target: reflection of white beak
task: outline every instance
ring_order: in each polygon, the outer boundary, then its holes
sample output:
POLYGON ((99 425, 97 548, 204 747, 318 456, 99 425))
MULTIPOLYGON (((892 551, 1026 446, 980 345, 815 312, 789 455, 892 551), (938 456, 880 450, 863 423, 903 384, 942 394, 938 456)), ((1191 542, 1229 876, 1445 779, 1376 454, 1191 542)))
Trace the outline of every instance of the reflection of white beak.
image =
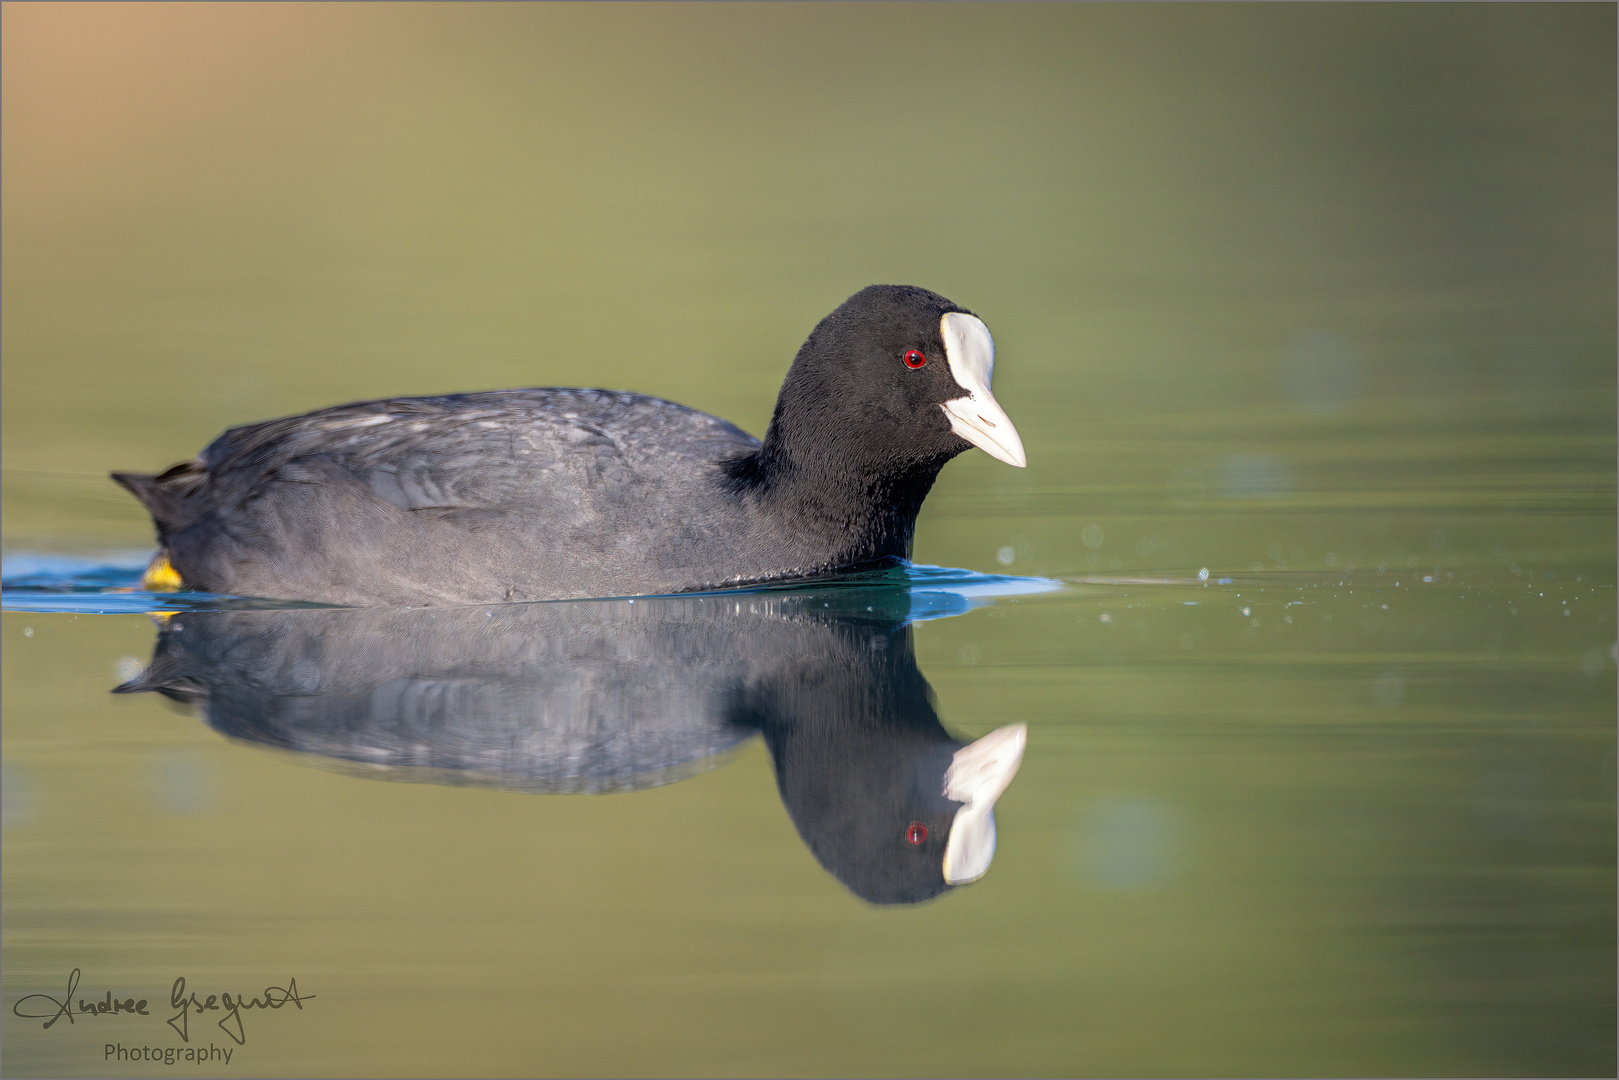
POLYGON ((943 402, 941 407, 949 418, 952 431, 998 460, 1020 468, 1026 466, 1026 456, 1019 434, 990 391, 994 351, 993 341, 985 324, 974 316, 959 312, 945 314, 941 321, 941 331, 951 372, 956 382, 969 392, 966 396, 943 402))
POLYGON ((955 814, 943 863, 943 873, 946 884, 957 885, 976 880, 988 870, 995 851, 996 839, 993 805, 1010 783, 1018 770, 1026 744, 1026 724, 1014 724, 1001 727, 956 752, 944 778, 944 796, 965 804, 955 814))

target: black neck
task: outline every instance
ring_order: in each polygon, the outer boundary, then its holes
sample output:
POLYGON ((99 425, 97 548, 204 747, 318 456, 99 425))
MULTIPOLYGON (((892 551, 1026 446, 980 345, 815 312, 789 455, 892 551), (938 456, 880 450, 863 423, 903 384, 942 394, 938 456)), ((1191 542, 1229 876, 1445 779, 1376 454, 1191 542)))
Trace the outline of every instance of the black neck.
POLYGON ((952 454, 920 458, 874 457, 869 448, 854 445, 835 428, 804 431, 783 426, 780 408, 759 450, 730 464, 728 471, 739 495, 782 523, 808 552, 823 551, 827 568, 855 565, 888 557, 909 558, 916 517, 939 472, 952 454))

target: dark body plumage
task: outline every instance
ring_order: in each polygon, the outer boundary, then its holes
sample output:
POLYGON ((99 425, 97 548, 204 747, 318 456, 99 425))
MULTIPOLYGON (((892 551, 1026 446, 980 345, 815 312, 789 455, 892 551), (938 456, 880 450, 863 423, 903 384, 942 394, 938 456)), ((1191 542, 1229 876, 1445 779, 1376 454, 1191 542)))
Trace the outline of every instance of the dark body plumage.
POLYGON ((916 514, 942 465, 968 446, 939 405, 966 393, 946 364, 940 317, 965 310, 926 289, 872 285, 821 321, 794 359, 763 444, 727 422, 680 405, 632 393, 574 389, 534 389, 362 402, 229 430, 196 458, 157 476, 114 474, 151 510, 163 550, 188 589, 210 592, 345 604, 473 603, 690 591, 826 572, 909 555, 916 514), (899 361, 912 348, 938 360, 914 371, 899 361))

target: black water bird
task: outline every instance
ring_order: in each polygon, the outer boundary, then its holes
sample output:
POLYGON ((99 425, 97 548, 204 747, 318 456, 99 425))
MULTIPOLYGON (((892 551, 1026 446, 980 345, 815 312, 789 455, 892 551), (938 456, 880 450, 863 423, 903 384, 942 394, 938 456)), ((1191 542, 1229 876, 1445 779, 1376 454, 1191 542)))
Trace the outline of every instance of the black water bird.
POLYGON ((674 403, 631 393, 581 389, 534 389, 367 401, 229 430, 197 457, 158 475, 113 474, 151 511, 161 549, 145 582, 216 593, 357 605, 472 603, 687 592, 838 571, 909 556, 917 511, 944 463, 973 445, 1019 468, 1026 462, 1019 435, 990 392, 994 343, 982 320, 940 295, 910 286, 870 286, 852 296, 816 326, 790 366, 763 442, 720 419, 674 403))
POLYGON ((668 784, 717 765, 731 748, 761 732, 772 757, 783 804, 816 860, 860 897, 875 903, 917 903, 982 876, 991 864, 996 840, 993 807, 1022 761, 1024 725, 1008 725, 968 743, 942 727, 912 649, 907 591, 863 589, 488 607, 327 609, 182 612, 165 620, 148 669, 118 692, 154 691, 196 708, 213 728, 233 738, 312 755, 369 778, 479 785, 548 793, 606 793, 668 784))

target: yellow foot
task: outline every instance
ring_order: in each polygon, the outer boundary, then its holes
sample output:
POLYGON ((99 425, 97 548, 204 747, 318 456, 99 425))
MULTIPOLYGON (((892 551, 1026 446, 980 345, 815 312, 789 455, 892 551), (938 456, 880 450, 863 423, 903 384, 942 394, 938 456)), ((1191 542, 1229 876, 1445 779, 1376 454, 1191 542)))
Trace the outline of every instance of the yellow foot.
POLYGON ((175 591, 181 589, 183 584, 180 576, 169 562, 166 552, 160 551, 152 560, 139 583, 138 588, 147 591, 175 591))

